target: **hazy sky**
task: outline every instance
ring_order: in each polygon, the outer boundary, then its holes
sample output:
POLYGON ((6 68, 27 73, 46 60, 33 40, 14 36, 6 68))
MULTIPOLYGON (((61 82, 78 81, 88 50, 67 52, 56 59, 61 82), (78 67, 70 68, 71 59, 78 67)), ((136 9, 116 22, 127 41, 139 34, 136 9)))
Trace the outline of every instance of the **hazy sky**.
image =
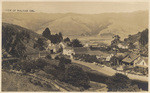
POLYGON ((29 10, 35 10, 33 11, 38 12, 55 13, 67 13, 69 12, 74 13, 91 14, 95 14, 107 12, 131 12, 141 10, 148 10, 148 3, 141 2, 137 3, 139 2, 3 2, 2 4, 2 8, 3 12, 7 10, 8 9, 12 9, 29 10))

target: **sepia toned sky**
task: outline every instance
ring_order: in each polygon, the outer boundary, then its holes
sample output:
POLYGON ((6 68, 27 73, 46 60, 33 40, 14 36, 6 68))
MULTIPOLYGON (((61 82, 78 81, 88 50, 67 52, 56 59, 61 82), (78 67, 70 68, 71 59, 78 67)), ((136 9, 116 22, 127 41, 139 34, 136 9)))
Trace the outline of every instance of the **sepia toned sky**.
POLYGON ((144 2, 3 2, 2 5, 2 11, 5 12, 6 12, 7 9, 12 9, 29 10, 34 10, 36 12, 53 13, 73 13, 90 14, 96 14, 108 12, 131 12, 141 10, 148 10, 148 3, 144 2))

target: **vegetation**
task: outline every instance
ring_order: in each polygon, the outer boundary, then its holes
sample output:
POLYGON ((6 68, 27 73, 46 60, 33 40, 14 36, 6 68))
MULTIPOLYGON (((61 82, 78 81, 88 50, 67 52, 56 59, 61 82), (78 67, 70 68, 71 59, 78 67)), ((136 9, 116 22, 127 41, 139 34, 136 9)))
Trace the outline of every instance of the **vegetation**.
POLYGON ((88 87, 90 82, 89 78, 85 72, 84 73, 83 69, 77 66, 73 65, 72 65, 68 67, 65 72, 65 77, 64 75, 65 82, 69 83, 75 86, 82 87, 88 87))
POLYGON ((111 42, 111 46, 117 46, 117 45, 120 41, 120 36, 118 35, 113 36, 114 40, 112 41, 111 42))
POLYGON ((122 74, 116 73, 118 74, 116 74, 108 79, 107 82, 107 86, 108 84, 109 91, 139 91, 139 90, 138 86, 134 85, 132 85, 132 83, 130 79, 126 76, 122 74))
POLYGON ((25 30, 19 32, 19 31, 17 32, 15 28, 10 26, 6 26, 8 27, 2 27, 2 35, 3 33, 2 38, 2 45, 3 49, 4 49, 10 54, 13 56, 23 58, 24 58, 28 55, 26 55, 26 51, 27 47, 26 48, 26 43, 28 43, 30 39, 30 35, 29 32, 28 32, 25 30))
POLYGON ((41 70, 44 68, 45 65, 46 67, 47 63, 45 59, 40 59, 42 58, 35 60, 20 60, 12 65, 12 69, 20 71, 27 73, 32 72, 30 71, 41 70))
POLYGON ((83 47, 83 46, 79 40, 77 39, 73 39, 70 45, 68 46, 75 47, 83 47))
POLYGON ((46 38, 52 41, 51 42, 51 43, 56 44, 56 43, 60 43, 63 39, 62 33, 60 31, 59 34, 52 35, 49 29, 50 28, 46 28, 43 32, 42 35, 46 38))
POLYGON ((34 48, 38 48, 39 50, 39 58, 40 56, 40 51, 46 50, 46 44, 47 46, 45 38, 38 38, 38 39, 34 45, 34 48))
POLYGON ((95 55, 83 54, 75 54, 74 57, 75 59, 79 59, 83 61, 92 63, 93 62, 99 62, 99 61, 95 55))
POLYGON ((139 41, 142 46, 145 46, 148 42, 148 29, 145 29, 141 34, 139 41))
POLYGON ((70 39, 68 37, 64 39, 64 42, 70 42, 70 39))

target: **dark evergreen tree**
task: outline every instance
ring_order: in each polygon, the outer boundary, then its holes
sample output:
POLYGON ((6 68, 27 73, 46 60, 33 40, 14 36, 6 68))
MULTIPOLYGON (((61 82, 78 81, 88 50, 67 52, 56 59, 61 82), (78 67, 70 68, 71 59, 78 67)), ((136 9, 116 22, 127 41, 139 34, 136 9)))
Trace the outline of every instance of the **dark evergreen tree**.
POLYGON ((72 39, 71 46, 74 47, 83 47, 83 46, 79 40, 78 39, 74 39, 73 41, 72 39))
POLYGON ((50 28, 46 28, 43 32, 42 34, 45 38, 50 39, 51 33, 49 29, 50 28))
POLYGON ((39 50, 39 58, 40 56, 40 51, 42 51, 46 49, 46 40, 43 38, 38 38, 38 39, 34 45, 34 48, 38 48, 39 50))
POLYGON ((27 57, 26 56, 26 43, 28 43, 30 39, 30 35, 28 31, 27 33, 27 31, 23 29, 19 32, 15 31, 18 29, 16 29, 12 26, 6 26, 8 27, 3 27, 2 30, 2 35, 3 33, 2 38, 2 43, 3 49, 4 49, 10 54, 13 56, 23 58, 27 57))
POLYGON ((64 42, 70 42, 70 39, 68 37, 64 39, 64 42))
POLYGON ((141 34, 139 41, 141 45, 145 46, 148 42, 148 29, 145 29, 141 34))

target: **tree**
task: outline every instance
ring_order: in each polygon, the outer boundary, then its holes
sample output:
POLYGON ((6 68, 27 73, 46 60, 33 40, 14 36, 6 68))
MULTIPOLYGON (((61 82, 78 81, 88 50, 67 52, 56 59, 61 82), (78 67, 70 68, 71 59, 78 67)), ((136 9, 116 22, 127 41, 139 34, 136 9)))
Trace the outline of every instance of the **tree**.
POLYGON ((72 39, 71 46, 74 47, 83 47, 83 46, 79 40, 78 39, 74 39, 73 41, 72 39))
POLYGON ((27 31, 21 28, 19 29, 22 31, 18 31, 14 28, 16 27, 6 26, 8 27, 3 27, 2 30, 2 35, 3 33, 2 38, 2 45, 5 50, 10 54, 13 56, 22 58, 26 58, 27 54, 26 56, 26 51, 27 47, 26 44, 29 43, 30 37, 30 33, 27 31))
POLYGON ((38 48, 39 50, 39 58, 40 56, 40 51, 42 51, 46 49, 46 40, 43 38, 38 38, 38 39, 34 45, 34 48, 38 48))
POLYGON ((46 28, 43 32, 42 34, 45 38, 50 39, 51 33, 49 29, 50 28, 46 28))
POLYGON ((118 35, 113 36, 114 40, 111 41, 111 46, 117 46, 117 45, 120 41, 120 36, 118 35))
POLYGON ((136 48, 135 47, 135 46, 131 41, 129 44, 129 48, 132 49, 136 48))
POLYGON ((78 87, 85 87, 89 86, 90 81, 89 78, 82 68, 79 67, 74 65, 69 66, 67 69, 66 69, 64 78, 65 82, 66 82, 78 87))
POLYGON ((139 41, 141 45, 145 46, 148 42, 148 29, 145 29, 141 34, 139 41))
POLYGON ((110 61, 111 61, 113 66, 115 66, 119 65, 119 60, 116 56, 112 56, 114 57, 111 57, 110 61))
POLYGON ((60 31, 59 34, 59 38, 61 42, 63 39, 62 33, 60 31))
POLYGON ((126 76, 122 74, 116 73, 118 74, 116 74, 108 79, 106 82, 108 86, 110 92, 111 91, 135 91, 139 90, 138 86, 134 85, 132 85, 131 80, 126 76))
POLYGON ((70 42, 70 39, 68 37, 64 39, 64 42, 70 42))

